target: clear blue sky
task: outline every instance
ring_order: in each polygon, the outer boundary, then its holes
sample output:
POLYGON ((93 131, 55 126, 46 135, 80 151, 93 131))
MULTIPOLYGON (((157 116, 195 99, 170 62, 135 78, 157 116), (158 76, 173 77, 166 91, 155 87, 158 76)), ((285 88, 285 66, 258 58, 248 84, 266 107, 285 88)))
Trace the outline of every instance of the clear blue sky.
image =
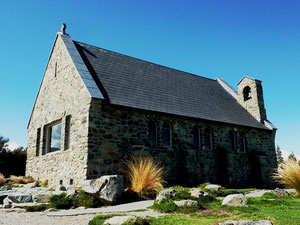
POLYGON ((300 1, 254 0, 233 0, 181 1, 129 0, 85 1, 81 0, 21 1, 10 0, 0 2, 0 69, 1 86, 0 91, 1 100, 0 113, 0 134, 10 138, 11 142, 27 146, 27 124, 47 61, 56 33, 60 28, 62 21, 68 25, 67 32, 71 35, 72 39, 91 44, 189 72, 212 78, 221 77, 228 81, 232 86, 236 87, 237 82, 245 75, 251 76, 263 80, 265 103, 269 119, 278 127, 276 142, 282 148, 300 155, 300 86, 300 1))

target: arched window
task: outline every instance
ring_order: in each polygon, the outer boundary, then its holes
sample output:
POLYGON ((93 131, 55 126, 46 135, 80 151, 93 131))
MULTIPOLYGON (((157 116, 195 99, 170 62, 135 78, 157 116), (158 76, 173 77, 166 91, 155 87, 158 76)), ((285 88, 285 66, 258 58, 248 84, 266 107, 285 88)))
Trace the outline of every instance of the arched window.
POLYGON ((212 132, 209 128, 206 128, 205 131, 205 149, 208 150, 212 150, 213 148, 213 142, 212 137, 213 139, 212 132))
POLYGON ((248 101, 247 100, 251 99, 251 88, 248 86, 247 86, 243 89, 243 93, 244 101, 248 101))
POLYGON ((230 149, 234 152, 238 151, 237 150, 237 144, 236 133, 234 131, 230 131, 229 134, 230 149))
POLYGON ((199 128, 195 126, 194 125, 192 132, 192 143, 195 148, 199 149, 200 147, 200 135, 199 128))
POLYGON ((162 142, 163 146, 170 147, 172 144, 172 130, 170 124, 166 122, 164 122, 163 127, 163 138, 162 142))
POLYGON ((156 122, 151 120, 151 122, 150 120, 148 124, 148 128, 149 140, 150 146, 156 146, 157 144, 157 127, 156 122))
POLYGON ((240 141, 239 152, 244 153, 246 152, 246 138, 244 134, 242 133, 240 133, 240 140, 239 138, 240 141))

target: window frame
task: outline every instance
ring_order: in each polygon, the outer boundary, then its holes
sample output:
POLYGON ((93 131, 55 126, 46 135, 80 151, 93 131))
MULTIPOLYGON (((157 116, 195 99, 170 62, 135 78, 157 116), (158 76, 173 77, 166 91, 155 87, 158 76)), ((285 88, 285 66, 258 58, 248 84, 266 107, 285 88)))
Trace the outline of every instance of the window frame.
POLYGON ((229 136, 230 150, 234 152, 237 152, 238 148, 237 147, 237 134, 234 130, 230 130, 232 131, 229 131, 229 136))
POLYGON ((195 149, 201 149, 201 135, 200 128, 197 126, 193 126, 192 131, 192 144, 195 149), (199 143, 195 144, 195 137, 197 137, 197 142, 199 143), (196 135, 194 131, 198 131, 196 133, 196 135))
POLYGON ((164 122, 162 128, 162 145, 165 147, 172 147, 172 127, 170 123, 168 122, 164 122), (164 131, 165 129, 169 129, 169 137, 170 141, 169 145, 165 145, 164 140, 165 134, 164 136, 164 131), (168 128, 165 127, 165 125, 168 125, 168 128))
POLYGON ((154 120, 149 120, 148 125, 148 137, 149 143, 151 147, 157 147, 158 142, 157 127, 157 122, 154 120), (150 137, 151 133, 150 130, 151 132, 150 127, 150 123, 153 123, 154 127, 154 136, 155 140, 154 143, 151 143, 151 139, 150 137))
POLYGON ((46 154, 58 152, 62 151, 62 120, 60 119, 58 120, 57 120, 51 123, 46 125, 46 130, 45 128, 46 132, 46 154), (52 135, 52 127, 56 126, 57 125, 59 124, 61 125, 60 138, 60 149, 55 151, 50 151, 51 147, 52 135))
POLYGON ((211 129, 210 128, 206 128, 205 130, 204 137, 204 144, 205 150, 209 151, 213 150, 213 133, 211 129), (205 135, 209 135, 209 147, 211 148, 207 148, 207 136, 205 135))
POLYGON ((72 117, 71 115, 67 115, 65 118, 65 127, 64 132, 65 130, 64 135, 64 150, 66 150, 70 149, 71 145, 71 128, 72 124, 71 119, 72 121, 72 117))
POLYGON ((246 135, 244 133, 240 133, 239 142, 239 153, 246 153, 247 151, 246 139, 246 135), (243 148, 240 147, 244 146, 243 147, 243 148), (243 151, 240 150, 243 149, 243 151))
POLYGON ((37 130, 36 136, 37 134, 36 139, 36 156, 37 158, 40 154, 40 150, 41 140, 41 128, 40 126, 37 130))

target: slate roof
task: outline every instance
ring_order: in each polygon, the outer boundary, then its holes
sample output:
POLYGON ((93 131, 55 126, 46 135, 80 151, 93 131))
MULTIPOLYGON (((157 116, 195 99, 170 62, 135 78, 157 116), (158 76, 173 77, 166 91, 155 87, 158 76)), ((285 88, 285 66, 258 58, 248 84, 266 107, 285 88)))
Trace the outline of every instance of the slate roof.
POLYGON ((86 44, 74 41, 74 43, 105 99, 112 104, 140 109, 196 118, 257 128, 264 129, 269 129, 260 123, 253 117, 215 80, 188 73, 149 62, 86 44))

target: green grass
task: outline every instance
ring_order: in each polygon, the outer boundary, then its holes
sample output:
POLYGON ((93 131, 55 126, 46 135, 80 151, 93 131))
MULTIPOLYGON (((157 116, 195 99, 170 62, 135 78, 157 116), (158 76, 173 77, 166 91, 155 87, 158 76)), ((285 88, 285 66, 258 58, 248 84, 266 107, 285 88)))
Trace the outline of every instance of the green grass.
POLYGON ((125 214, 107 214, 105 215, 98 215, 94 217, 91 221, 89 221, 88 225, 103 225, 105 221, 106 220, 115 216, 121 216, 125 214))

